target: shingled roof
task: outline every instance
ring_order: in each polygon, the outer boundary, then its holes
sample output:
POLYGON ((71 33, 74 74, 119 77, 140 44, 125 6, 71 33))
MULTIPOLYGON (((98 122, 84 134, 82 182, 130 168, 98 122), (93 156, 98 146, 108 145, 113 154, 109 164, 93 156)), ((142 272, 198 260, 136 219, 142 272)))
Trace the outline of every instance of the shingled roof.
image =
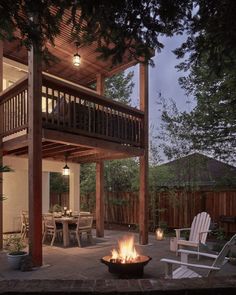
POLYGON ((174 187, 181 187, 185 186, 200 187, 213 187, 217 188, 221 187, 236 188, 236 167, 222 162, 199 153, 195 153, 176 160, 163 164, 157 167, 157 173, 160 172, 160 181, 157 186, 174 187))

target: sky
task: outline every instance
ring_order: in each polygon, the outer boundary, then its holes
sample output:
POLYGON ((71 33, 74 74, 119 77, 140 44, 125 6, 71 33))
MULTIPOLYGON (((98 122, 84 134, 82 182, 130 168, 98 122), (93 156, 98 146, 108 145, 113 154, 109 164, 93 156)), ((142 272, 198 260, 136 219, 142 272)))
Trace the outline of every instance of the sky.
MULTIPOLYGON (((176 36, 171 38, 161 38, 161 41, 165 46, 160 53, 156 53, 154 59, 155 67, 149 67, 149 119, 150 123, 156 126, 160 123, 161 109, 161 105, 157 104, 158 100, 158 93, 161 92, 162 96, 166 99, 172 99, 176 102, 178 109, 183 110, 190 111, 194 104, 193 99, 187 97, 184 91, 178 83, 178 78, 184 75, 174 67, 180 62, 176 57, 172 51, 180 45, 184 40, 184 36, 176 36)), ((132 95, 132 100, 134 105, 138 105, 139 89, 139 66, 136 66, 131 69, 134 71, 134 78, 135 86, 132 95)))

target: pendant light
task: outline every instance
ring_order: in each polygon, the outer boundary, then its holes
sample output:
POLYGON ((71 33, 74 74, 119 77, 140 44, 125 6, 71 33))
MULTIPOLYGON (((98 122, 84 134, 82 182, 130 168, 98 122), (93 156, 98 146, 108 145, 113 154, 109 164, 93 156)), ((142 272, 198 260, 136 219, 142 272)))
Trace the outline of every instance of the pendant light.
POLYGON ((76 47, 76 51, 77 50, 73 57, 73 61, 72 59, 74 66, 78 67, 79 66, 80 66, 81 61, 81 57, 78 53, 78 50, 79 42, 77 42, 75 43, 76 47))
POLYGON ((62 171, 63 176, 69 176, 70 174, 70 169, 67 164, 67 161, 68 155, 66 152, 65 157, 65 166, 63 168, 63 173, 62 171))

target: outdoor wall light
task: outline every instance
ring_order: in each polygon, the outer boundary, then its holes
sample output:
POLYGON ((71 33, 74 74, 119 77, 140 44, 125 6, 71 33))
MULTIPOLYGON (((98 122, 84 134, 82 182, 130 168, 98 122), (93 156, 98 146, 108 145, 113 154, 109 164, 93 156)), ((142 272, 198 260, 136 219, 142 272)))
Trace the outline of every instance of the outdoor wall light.
POLYGON ((78 42, 75 43, 77 50, 77 51, 74 55, 73 58, 73 62, 74 66, 78 66, 76 67, 80 66, 81 61, 81 57, 78 53, 78 48, 79 44, 78 42))
POLYGON ((62 171, 63 176, 69 176, 70 174, 70 169, 67 164, 67 159, 68 155, 66 153, 65 156, 65 166, 63 168, 63 173, 62 171))

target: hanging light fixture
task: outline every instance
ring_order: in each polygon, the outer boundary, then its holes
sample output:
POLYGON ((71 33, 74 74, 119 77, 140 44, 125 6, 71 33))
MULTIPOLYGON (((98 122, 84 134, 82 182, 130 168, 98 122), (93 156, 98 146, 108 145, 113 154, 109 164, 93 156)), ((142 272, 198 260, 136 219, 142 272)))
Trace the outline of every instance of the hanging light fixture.
POLYGON ((70 174, 70 169, 67 164, 67 161, 68 155, 66 152, 65 157, 65 166, 63 168, 63 173, 62 171, 63 176, 69 176, 70 174))
POLYGON ((79 42, 77 42, 75 43, 77 51, 74 55, 73 58, 73 62, 74 66, 78 66, 76 67, 80 66, 81 61, 81 57, 78 53, 78 50, 79 42))

